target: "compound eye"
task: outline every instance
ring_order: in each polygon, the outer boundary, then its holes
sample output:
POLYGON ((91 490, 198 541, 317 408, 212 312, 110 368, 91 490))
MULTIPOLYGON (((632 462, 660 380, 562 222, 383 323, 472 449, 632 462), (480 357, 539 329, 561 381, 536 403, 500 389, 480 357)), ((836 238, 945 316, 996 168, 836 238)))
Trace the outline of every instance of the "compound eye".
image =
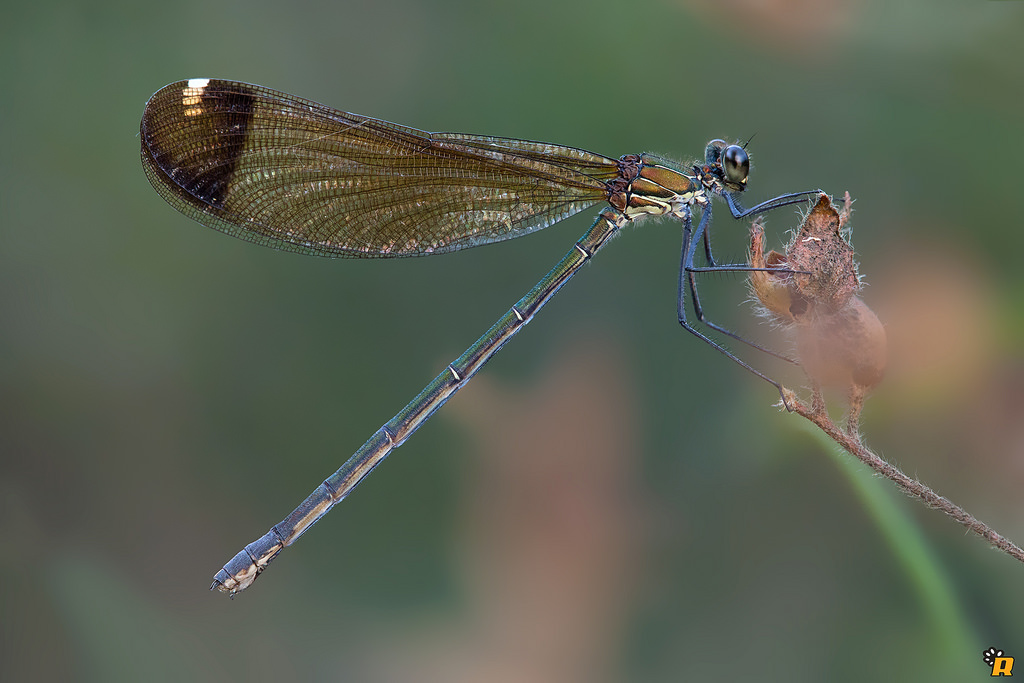
POLYGON ((746 151, 741 147, 737 145, 729 145, 722 153, 722 162, 725 174, 725 179, 730 182, 742 185, 745 185, 749 173, 750 167, 749 157, 746 151))
POLYGON ((722 155, 722 151, 729 145, 723 140, 720 139, 710 140, 706 147, 705 154, 705 163, 710 164, 715 164, 719 162, 722 155))

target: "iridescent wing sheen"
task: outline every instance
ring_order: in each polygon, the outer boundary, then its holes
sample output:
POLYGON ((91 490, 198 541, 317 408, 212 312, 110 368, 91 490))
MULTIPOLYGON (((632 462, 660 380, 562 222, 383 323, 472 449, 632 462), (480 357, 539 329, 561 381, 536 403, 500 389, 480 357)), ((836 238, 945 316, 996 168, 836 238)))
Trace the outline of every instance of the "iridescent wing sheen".
POLYGON ((287 250, 332 257, 394 257, 440 253, 514 238, 545 227, 608 197, 606 182, 619 176, 616 160, 574 148, 513 139, 445 133, 428 133, 335 109, 258 86, 222 80, 194 79, 169 85, 154 94, 146 106, 141 125, 142 161, 149 180, 160 194, 179 211, 205 225, 246 240, 287 250))

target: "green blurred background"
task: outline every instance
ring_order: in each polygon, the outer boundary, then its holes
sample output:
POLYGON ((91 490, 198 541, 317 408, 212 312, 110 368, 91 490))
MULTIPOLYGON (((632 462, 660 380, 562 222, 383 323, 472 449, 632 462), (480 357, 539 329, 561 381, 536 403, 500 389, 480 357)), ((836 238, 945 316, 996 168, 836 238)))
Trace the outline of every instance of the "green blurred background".
MULTIPOLYGON (((283 516, 544 274, 588 226, 595 210, 518 241, 444 256, 387 262, 329 261, 265 250, 197 226, 169 208, 147 184, 138 160, 138 122, 147 96, 169 81, 204 76, 245 80, 411 126, 553 141, 616 156, 641 150, 691 159, 711 137, 754 138, 749 201, 816 187, 857 198, 853 227, 869 302, 887 324, 892 348, 890 375, 867 405, 863 432, 878 451, 1019 542, 1024 540, 1024 331, 1021 218, 1024 3, 991 1, 669 2, 213 2, 136 3, 109 1, 8 3, 0 13, 0 316, 0 680, 92 681, 325 679, 371 681, 983 680, 989 676, 979 652, 990 645, 1024 659, 1024 567, 875 478, 852 475, 797 418, 777 411, 775 392, 681 331, 673 318, 680 229, 671 221, 645 223, 614 242, 470 385, 249 591, 233 601, 205 590, 218 567, 283 516), (863 502, 880 489, 891 510, 863 502)), ((720 257, 743 258, 745 227, 723 218, 715 229, 720 257)), ((768 217, 777 244, 799 218, 787 209, 768 217)), ((716 309, 723 321, 744 320, 750 313, 723 296, 716 309)))

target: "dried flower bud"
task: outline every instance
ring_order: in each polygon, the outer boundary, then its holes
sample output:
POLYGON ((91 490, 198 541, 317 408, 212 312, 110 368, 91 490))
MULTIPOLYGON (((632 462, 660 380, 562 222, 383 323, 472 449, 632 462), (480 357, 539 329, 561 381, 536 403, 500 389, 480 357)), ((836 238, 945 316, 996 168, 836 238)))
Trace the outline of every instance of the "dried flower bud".
MULTIPOLYGON (((796 291, 790 273, 761 271, 750 271, 749 280, 753 293, 769 314, 779 322, 788 324, 796 322, 798 317, 805 312, 807 307, 806 300, 796 291)), ((760 218, 751 227, 751 244, 750 265, 754 268, 789 268, 783 255, 774 250, 764 254, 764 230, 760 218)))
POLYGON ((786 261, 789 268, 797 272, 793 276, 797 291, 815 305, 835 309, 843 307, 861 288, 853 249, 842 233, 843 220, 832 205, 829 196, 821 194, 817 203, 808 214, 786 251, 786 261))
POLYGON ((847 193, 843 215, 832 206, 829 196, 822 194, 787 247, 785 256, 773 251, 764 254, 764 230, 759 221, 751 226, 751 266, 757 268, 780 268, 786 271, 751 271, 750 282, 753 294, 772 318, 795 331, 799 359, 807 375, 818 384, 846 387, 855 401, 883 379, 886 356, 885 331, 877 317, 857 295, 860 283, 852 248, 842 232, 849 215, 850 198, 847 193))
POLYGON ((796 336, 799 358, 806 373, 821 385, 847 387, 851 389, 869 390, 880 382, 884 374, 886 354, 886 337, 884 328, 874 312, 858 297, 854 296, 840 309, 823 314, 819 310, 810 320, 809 324, 796 325, 796 336))

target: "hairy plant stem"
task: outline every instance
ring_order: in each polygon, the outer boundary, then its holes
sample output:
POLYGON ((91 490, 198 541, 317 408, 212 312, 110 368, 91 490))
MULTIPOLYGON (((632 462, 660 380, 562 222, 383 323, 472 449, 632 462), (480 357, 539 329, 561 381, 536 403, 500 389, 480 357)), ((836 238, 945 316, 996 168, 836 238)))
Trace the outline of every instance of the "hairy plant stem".
POLYGON ((815 389, 810 406, 801 402, 792 390, 784 389, 783 396, 785 407, 809 420, 846 451, 876 472, 892 481, 907 494, 919 499, 929 507, 939 510, 955 520, 970 531, 986 540, 995 547, 1018 560, 1024 563, 1024 551, 1020 547, 991 528, 948 499, 938 494, 926 485, 907 475, 863 445, 859 436, 856 421, 851 421, 845 430, 834 423, 826 410, 824 401, 819 390, 815 389))

